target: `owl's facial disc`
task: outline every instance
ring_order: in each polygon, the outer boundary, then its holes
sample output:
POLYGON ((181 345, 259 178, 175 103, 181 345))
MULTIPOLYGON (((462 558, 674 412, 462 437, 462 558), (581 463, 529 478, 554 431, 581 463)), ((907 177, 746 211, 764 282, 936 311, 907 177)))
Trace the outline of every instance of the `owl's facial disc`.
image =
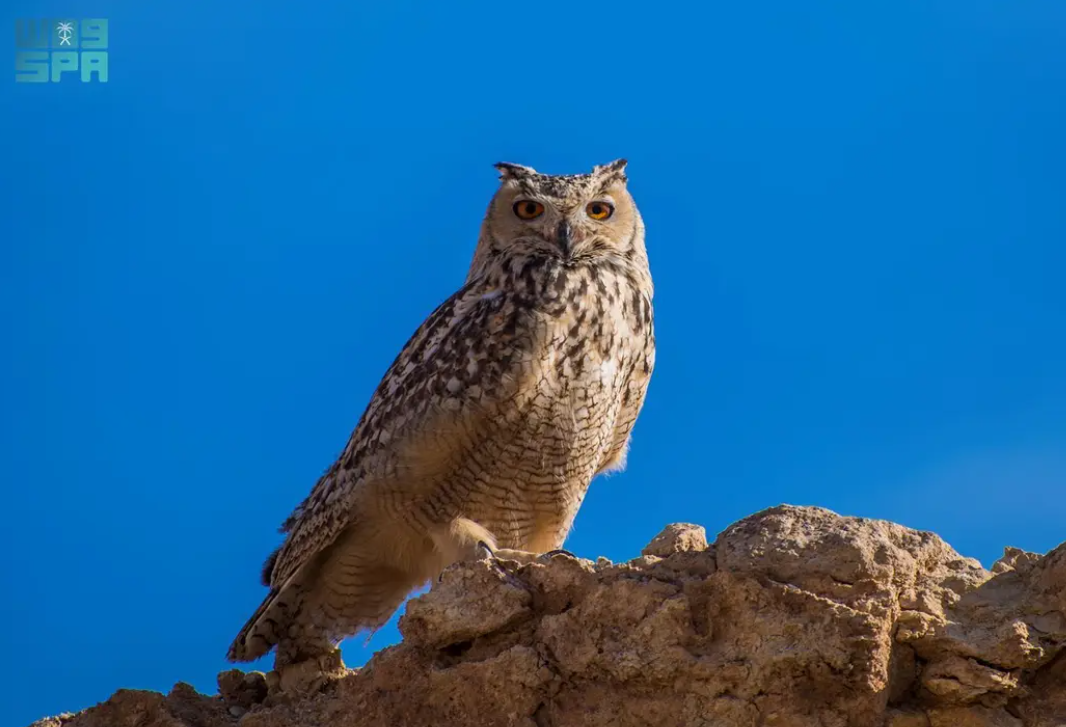
POLYGON ((556 175, 541 174, 530 168, 512 164, 500 164, 501 185, 494 197, 486 223, 495 250, 505 255, 545 255, 560 258, 568 262, 588 261, 604 255, 615 255, 627 252, 632 245, 639 221, 627 187, 623 160, 594 168, 592 174, 556 175))
POLYGON ((629 216, 625 204, 625 192, 615 188, 608 189, 580 183, 563 190, 561 194, 549 194, 547 189, 520 187, 504 193, 506 202, 498 208, 504 219, 498 217, 494 229, 504 239, 510 239, 522 245, 541 249, 546 253, 557 255, 568 261, 619 248, 618 242, 628 238, 624 231, 629 216))

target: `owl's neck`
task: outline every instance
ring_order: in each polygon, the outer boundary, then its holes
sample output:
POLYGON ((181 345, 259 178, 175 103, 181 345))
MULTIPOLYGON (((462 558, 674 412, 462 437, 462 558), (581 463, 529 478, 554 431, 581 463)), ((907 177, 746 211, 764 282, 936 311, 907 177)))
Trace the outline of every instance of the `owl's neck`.
MULTIPOLYGON (((476 257, 467 277, 467 284, 474 284, 490 291, 517 291, 531 298, 555 298, 572 285, 596 288, 598 280, 602 285, 623 285, 631 290, 638 291, 650 298, 652 294, 652 282, 645 255, 629 257, 610 252, 568 260, 535 252, 534 253, 491 256, 484 258, 479 266, 476 257)), ((595 296, 596 290, 588 291, 595 296)))

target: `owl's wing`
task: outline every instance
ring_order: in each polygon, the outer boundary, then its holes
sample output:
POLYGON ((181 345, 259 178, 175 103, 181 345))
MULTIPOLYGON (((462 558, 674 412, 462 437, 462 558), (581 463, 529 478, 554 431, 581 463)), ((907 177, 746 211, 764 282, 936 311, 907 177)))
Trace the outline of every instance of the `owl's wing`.
POLYGON ((611 442, 596 474, 624 468, 631 433, 643 405, 655 361, 655 343, 650 295, 644 294, 639 299, 640 308, 637 312, 642 322, 638 333, 631 342, 631 351, 633 358, 630 371, 624 383, 621 393, 621 406, 616 420, 611 442))
POLYGON ((439 306, 414 333, 383 378, 343 452, 281 528, 289 536, 264 567, 264 584, 281 588, 309 559, 330 545, 352 521, 351 496, 356 489, 391 483, 407 489, 454 457, 488 418, 494 404, 507 398, 513 402, 529 371, 529 352, 535 344, 530 326, 522 325, 530 309, 515 304, 514 297, 502 291, 488 291, 474 279, 439 306))

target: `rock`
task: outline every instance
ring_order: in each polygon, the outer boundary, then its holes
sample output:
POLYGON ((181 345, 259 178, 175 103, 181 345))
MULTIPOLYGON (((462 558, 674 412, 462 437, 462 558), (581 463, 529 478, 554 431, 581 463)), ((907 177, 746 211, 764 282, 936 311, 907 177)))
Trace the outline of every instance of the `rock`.
POLYGON ((219 675, 219 697, 201 696, 180 683, 168 696, 122 689, 101 706, 35 723, 37 727, 218 727, 310 727, 314 725, 477 725, 483 727, 596 727, 600 725, 689 725, 794 727, 1065 727, 1066 719, 1066 543, 1043 556, 1008 548, 992 572, 959 555, 937 536, 883 521, 843 517, 819 508, 780 506, 753 515, 724 530, 709 548, 702 527, 680 524, 669 526, 635 560, 619 563, 559 557, 530 563, 475 561, 454 566, 426 594, 411 600, 401 623, 404 642, 378 652, 362 670, 343 670, 338 658, 327 688, 313 681, 232 670, 219 675))
MULTIPOLYGON (((989 697, 994 694, 1009 696, 1017 691, 1019 686, 1017 674, 981 664, 974 660, 955 655, 951 655, 927 665, 922 674, 922 686, 945 703, 970 703, 982 697, 984 702, 992 701, 989 697)), ((1006 699, 996 699, 995 702, 1006 703, 1006 699)))
POLYGON ((1007 546, 1004 550, 1004 555, 993 564, 992 572, 996 574, 1012 570, 1017 570, 1021 572, 1026 572, 1039 562, 1044 557, 1042 555, 1031 553, 1015 548, 1007 546))
POLYGON ((668 557, 676 553, 685 552, 702 551, 707 549, 708 545, 705 527, 684 523, 670 524, 642 550, 642 555, 649 556, 668 557))
POLYGON ((331 652, 309 660, 291 664, 282 672, 273 671, 265 675, 263 681, 267 688, 267 695, 271 703, 279 703, 315 694, 329 682, 342 678, 351 673, 343 664, 340 650, 335 648, 331 652))
POLYGON ((169 695, 140 690, 120 689, 105 702, 74 715, 67 714, 50 721, 43 721, 34 724, 52 727, 190 727, 232 727, 234 720, 220 698, 200 696, 187 684, 177 683, 169 695))
POLYGON ((1024 723, 1019 719, 1002 710, 997 710, 980 707, 969 707, 971 708, 930 709, 929 714, 929 727, 1027 727, 1024 723))
POLYGON ((498 565, 487 566, 481 561, 473 561, 450 568, 443 573, 440 582, 432 585, 434 597, 412 599, 399 623, 399 629, 407 643, 441 648, 473 639, 502 629, 529 614, 532 597, 526 585, 498 565), (471 600, 463 596, 470 593, 484 593, 483 599, 471 600))
POLYGON ((268 685, 265 675, 261 672, 244 672, 238 669, 232 669, 219 674, 217 678, 220 696, 227 703, 246 710, 253 705, 263 702, 268 695, 268 685))

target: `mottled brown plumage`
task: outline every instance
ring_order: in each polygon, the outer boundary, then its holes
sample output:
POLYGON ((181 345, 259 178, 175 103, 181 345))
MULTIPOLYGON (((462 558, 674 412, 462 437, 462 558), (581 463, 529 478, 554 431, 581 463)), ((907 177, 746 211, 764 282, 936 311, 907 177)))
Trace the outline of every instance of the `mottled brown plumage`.
POLYGON ((626 188, 624 159, 582 175, 550 176, 520 165, 498 164, 502 182, 489 207, 466 283, 423 322, 385 375, 342 454, 283 525, 288 538, 264 565, 263 580, 271 591, 230 647, 230 660, 251 661, 277 646, 277 668, 329 654, 341 638, 384 623, 409 592, 458 560, 477 556, 479 540, 503 557, 542 553, 561 547, 594 475, 621 466, 654 366, 652 288, 640 215, 626 188))

